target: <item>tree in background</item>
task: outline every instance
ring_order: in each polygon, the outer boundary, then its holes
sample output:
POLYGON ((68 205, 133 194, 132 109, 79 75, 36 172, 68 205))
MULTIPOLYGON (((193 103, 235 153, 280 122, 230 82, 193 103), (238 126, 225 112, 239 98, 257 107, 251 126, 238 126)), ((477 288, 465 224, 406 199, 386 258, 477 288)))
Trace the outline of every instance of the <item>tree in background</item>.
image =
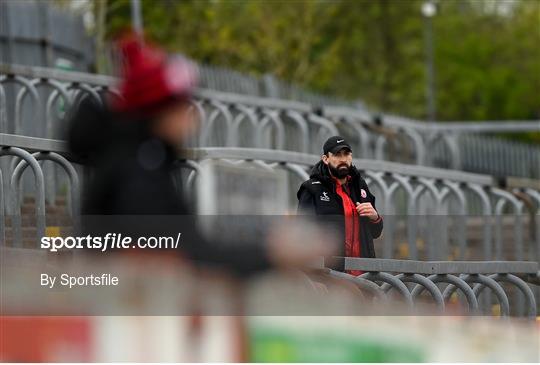
MULTIPOLYGON (((145 31, 149 37, 173 52, 181 52, 202 63, 226 67, 254 75, 272 74, 279 78, 312 90, 353 100, 359 98, 372 108, 418 118, 426 118, 425 93, 424 20, 420 11, 423 0, 181 0, 142 0, 145 31)), ((438 2, 438 11, 433 21, 438 120, 540 119, 540 0, 447 0, 438 2)), ((104 22, 105 37, 109 38, 130 24, 130 6, 128 0, 107 0, 107 10, 104 22)), ((540 143, 539 133, 528 137, 540 143)))

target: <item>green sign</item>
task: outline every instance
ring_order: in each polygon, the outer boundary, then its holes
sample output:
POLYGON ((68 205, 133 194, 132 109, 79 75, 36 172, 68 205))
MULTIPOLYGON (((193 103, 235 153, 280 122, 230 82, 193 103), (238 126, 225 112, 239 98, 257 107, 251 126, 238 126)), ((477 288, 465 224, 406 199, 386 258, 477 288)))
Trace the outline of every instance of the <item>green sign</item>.
POLYGON ((363 334, 353 334, 347 333, 337 334, 333 331, 328 333, 288 331, 287 329, 267 328, 258 325, 251 328, 249 335, 250 362, 386 362, 425 362, 425 355, 419 346, 395 342, 390 339, 377 338, 369 333, 363 334))

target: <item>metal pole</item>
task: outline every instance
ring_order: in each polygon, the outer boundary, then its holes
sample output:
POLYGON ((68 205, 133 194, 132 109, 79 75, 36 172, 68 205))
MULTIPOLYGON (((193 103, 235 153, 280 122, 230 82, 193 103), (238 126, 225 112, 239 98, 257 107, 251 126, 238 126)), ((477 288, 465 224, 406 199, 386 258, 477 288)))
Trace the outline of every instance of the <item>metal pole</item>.
POLYGON ((434 41, 432 19, 436 12, 435 4, 429 0, 423 4, 422 10, 425 21, 425 25, 424 29, 425 37, 426 65, 426 72, 427 74, 426 85, 427 105, 428 117, 430 121, 436 121, 435 83, 434 50, 433 45, 434 41))
POLYGON ((131 5, 131 12, 132 24, 133 30, 140 36, 144 35, 143 34, 143 25, 142 18, 141 1, 139 0, 132 0, 130 1, 131 5))

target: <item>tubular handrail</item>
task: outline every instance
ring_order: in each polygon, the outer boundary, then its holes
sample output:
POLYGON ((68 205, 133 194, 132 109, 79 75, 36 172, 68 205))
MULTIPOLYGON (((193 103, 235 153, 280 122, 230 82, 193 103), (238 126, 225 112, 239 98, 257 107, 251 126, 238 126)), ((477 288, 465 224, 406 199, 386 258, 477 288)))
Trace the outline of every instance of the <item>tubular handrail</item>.
MULTIPOLYGON (((422 214, 422 200, 429 196, 433 197, 435 212, 431 219, 437 219, 436 215, 447 215, 445 203, 451 196, 458 205, 456 221, 464 224, 465 214, 470 214, 468 201, 464 193, 468 191, 479 197, 483 204, 483 216, 486 221, 483 251, 485 259, 491 259, 492 238, 489 217, 495 213, 497 219, 502 219, 501 213, 505 202, 510 202, 514 208, 514 217, 517 223, 514 227, 519 259, 524 259, 524 220, 520 218, 522 202, 509 192, 496 187, 494 183, 495 178, 490 176, 421 166, 408 166, 392 162, 355 159, 354 163, 372 186, 380 191, 378 208, 384 213, 392 211, 396 203, 397 190, 404 192, 407 198, 406 214, 409 222, 406 227, 410 258, 416 259, 418 255, 416 244, 420 227, 415 215, 422 214), (499 202, 492 205, 491 200, 499 202)), ((179 156, 179 160, 188 162, 193 171, 189 175, 186 188, 192 187, 198 175, 198 161, 209 159, 247 161, 251 161, 270 171, 276 168, 284 168, 304 180, 309 176, 309 168, 319 160, 319 156, 290 151, 250 148, 210 147, 212 148, 192 148, 183 150, 179 156)), ((0 134, 0 146, 20 148, 24 150, 56 154, 72 161, 66 142, 39 138, 5 134, 0 134)), ((449 247, 446 223, 432 224, 432 229, 440 233, 437 245, 432 239, 428 239, 429 259, 442 259, 447 257, 449 247)), ((455 239, 459 248, 459 258, 465 257, 466 242, 465 225, 454 230, 451 238, 455 239)), ((386 232, 384 258, 392 257, 394 248, 391 238, 395 229, 391 217, 386 232)), ((496 258, 501 258, 502 243, 501 238, 501 223, 493 227, 496 231, 495 242, 496 258)), ((523 188, 523 193, 531 192, 523 188)), ((536 202, 534 193, 532 197, 536 202)))
MULTIPOLYGON (((452 293, 457 289, 461 290, 465 295, 469 306, 469 313, 473 315, 479 314, 478 298, 484 288, 488 287, 496 296, 501 306, 501 316, 510 316, 510 304, 506 290, 499 282, 507 282, 517 287, 525 296, 527 300, 527 317, 534 318, 536 314, 536 304, 532 290, 518 275, 536 274, 539 267, 538 262, 490 261, 481 262, 469 261, 425 261, 382 259, 358 258, 344 257, 344 270, 361 270, 365 273, 357 277, 377 283, 383 281, 380 288, 386 295, 392 288, 398 290, 406 299, 408 303, 416 303, 418 296, 427 289, 439 310, 445 311, 445 301, 449 300, 452 293), (450 283, 444 290, 438 287, 437 283, 450 283), (400 283, 415 283, 416 285, 409 289, 400 283), (472 289, 470 284, 476 284, 472 289)), ((346 279, 355 278, 351 274, 339 273, 331 270, 334 277, 340 277, 346 279)), ((323 269, 322 259, 314 268, 323 269)))
MULTIPOLYGON (((259 97, 198 88, 193 92, 193 100, 200 116, 202 128, 198 138, 192 140, 189 145, 234 147, 238 146, 263 148, 288 149, 304 152, 318 152, 318 147, 329 135, 347 135, 357 154, 364 159, 374 157, 380 160, 402 160, 401 156, 414 156, 409 162, 414 165, 449 165, 452 169, 475 170, 485 171, 485 166, 479 167, 478 163, 486 164, 488 170, 498 174, 501 165, 507 175, 537 176, 533 169, 536 160, 536 147, 526 147, 526 158, 518 161, 521 148, 513 148, 508 158, 512 164, 492 162, 478 145, 478 138, 473 140, 466 138, 469 133, 540 131, 540 121, 430 123, 392 115, 384 115, 376 121, 366 110, 350 107, 332 107, 266 97, 259 97), (441 144, 446 148, 447 157, 439 148, 432 149, 436 143, 438 148, 441 144), (254 134, 251 138, 238 138, 247 132, 254 134), (240 123, 247 119, 250 123, 240 123), (291 130, 291 124, 296 127, 291 130)), ((28 117, 22 118, 22 103, 29 93, 36 101, 35 113, 42 109, 39 105, 45 105, 44 123, 47 136, 54 130, 52 114, 61 93, 65 103, 64 108, 74 109, 86 98, 96 100, 100 105, 109 96, 118 95, 116 88, 119 80, 113 77, 75 72, 69 72, 29 66, 0 64, 0 124, 7 127, 7 100, 2 83, 8 82, 18 84, 15 103, 15 133, 19 134, 29 128, 21 124, 31 122, 28 117), (52 92, 42 100, 35 87, 42 84, 48 85, 52 92)), ((47 196, 50 200, 54 194, 54 187, 49 187, 47 196)), ((497 147, 486 140, 490 149, 497 147)), ((51 174, 47 173, 52 185, 54 180, 51 174)), ((37 113, 34 119, 39 119, 37 113)))
MULTIPOLYGON (((384 123, 394 126, 409 127, 426 130, 434 130, 440 132, 452 131, 457 132, 515 132, 536 131, 540 130, 540 121, 503 121, 481 122, 470 121, 448 122, 429 123, 394 115, 384 115, 384 123)), ((118 79, 111 76, 53 69, 49 68, 11 64, 0 64, 0 74, 15 75, 32 78, 53 79, 60 81, 81 84, 89 84, 104 87, 113 87, 118 83, 118 79)), ((195 92, 195 96, 204 99, 216 99, 231 103, 238 102, 238 98, 242 99, 242 104, 263 107, 297 110, 303 112, 309 112, 313 111, 313 106, 309 104, 295 101, 249 96, 203 89, 199 89, 195 92)), ((348 107, 338 107, 328 106, 323 108, 323 116, 348 116, 356 119, 367 120, 366 112, 348 107)))
POLYGON ((482 274, 507 273, 534 274, 539 271, 539 262, 521 261, 428 261, 406 260, 387 259, 357 258, 345 257, 345 270, 379 271, 409 273, 415 273, 428 275, 437 274, 482 274))
MULTIPOLYGON (((308 166, 313 165, 319 160, 320 156, 291 151, 250 148, 208 147, 186 149, 182 151, 182 158, 197 160, 210 158, 239 159, 257 159, 278 162, 291 163, 308 166)), ((365 170, 383 171, 412 176, 420 176, 428 178, 441 179, 477 184, 483 186, 493 186, 495 178, 491 176, 436 168, 432 167, 404 165, 399 163, 384 161, 376 161, 364 159, 355 159, 354 162, 358 169, 365 170)), ((69 149, 66 141, 0 133, 0 146, 10 146, 22 148, 30 151, 53 152, 69 157, 69 149)))

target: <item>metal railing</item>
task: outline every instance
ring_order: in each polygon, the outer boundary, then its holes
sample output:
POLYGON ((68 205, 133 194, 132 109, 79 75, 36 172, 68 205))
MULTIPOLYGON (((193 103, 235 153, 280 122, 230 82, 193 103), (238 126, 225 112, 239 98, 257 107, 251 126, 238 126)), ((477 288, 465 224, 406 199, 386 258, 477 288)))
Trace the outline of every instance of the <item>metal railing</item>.
POLYGON ((532 318, 536 317, 536 302, 535 295, 525 280, 535 280, 538 272, 538 263, 532 262, 507 262, 503 261, 481 262, 460 261, 446 262, 353 258, 344 258, 346 270, 361 270, 366 272, 356 277, 342 272, 326 269, 325 274, 333 277, 347 280, 355 285, 364 292, 370 293, 373 297, 387 299, 387 295, 393 288, 409 306, 413 306, 425 290, 441 312, 445 311, 446 304, 450 299, 453 293, 458 290, 464 295, 469 315, 488 314, 492 307, 487 305, 482 313, 480 303, 480 295, 487 288, 495 297, 499 306, 501 316, 508 316, 511 312, 507 289, 500 283, 506 283, 512 285, 514 290, 518 290, 523 296, 518 298, 525 298, 526 310, 524 311, 521 301, 517 300, 517 307, 514 312, 532 318), (441 287, 436 284, 448 284, 441 287))
MULTIPOLYGON (((526 244, 525 240, 538 241, 538 231, 526 236, 522 225, 535 219, 534 214, 538 208, 538 186, 533 182, 513 186, 507 191, 498 189, 492 177, 371 160, 383 159, 388 151, 400 156, 411 156, 419 165, 426 164, 430 154, 428 150, 440 139, 457 162, 461 152, 454 134, 484 131, 529 131, 538 127, 539 122, 509 123, 450 123, 426 124, 399 117, 386 116, 382 126, 374 125, 366 112, 342 107, 326 107, 318 111, 308 104, 274 99, 244 96, 207 90, 197 90, 194 105, 200 113, 202 127, 198 138, 190 146, 223 146, 228 148, 213 150, 217 157, 251 159, 259 159, 288 168, 300 179, 307 179, 306 169, 316 161, 319 147, 328 136, 338 134, 349 136, 354 148, 365 159, 354 161, 379 191, 379 207, 388 218, 382 257, 392 257, 394 228, 397 224, 391 217, 402 215, 408 216, 407 231, 408 257, 415 259, 419 257, 417 247, 419 215, 429 216, 423 226, 439 229, 439 233, 425 232, 428 249, 427 258, 448 258, 448 228, 433 221, 437 215, 456 214, 458 228, 453 232, 457 253, 454 258, 461 259, 465 257, 466 242, 463 221, 468 214, 479 214, 484 218, 483 247, 483 259, 501 259, 503 255, 503 239, 500 231, 503 214, 508 207, 513 209, 515 224, 515 258, 538 257, 538 244, 526 244), (255 147, 260 150, 233 150, 235 146, 255 147), (532 215, 528 222, 523 218, 526 208, 532 215), (305 155, 295 162, 298 153, 283 151, 298 151, 305 155), (432 244, 434 236, 440 244, 432 244), (260 148, 271 149, 264 153, 260 148)), ((12 120, 15 134, 23 133, 23 114, 31 110, 38 123, 42 120, 39 105, 44 108, 47 135, 53 135, 55 123, 72 107, 78 105, 85 96, 102 103, 109 93, 116 94, 114 87, 116 80, 111 77, 30 67, 0 65, 0 125, 4 131, 8 129, 8 121, 12 120), (15 98, 13 118, 8 118, 6 93, 2 84, 11 83, 20 85, 15 98), (36 108, 24 108, 28 96, 35 102, 36 108), (38 88, 46 84, 50 91, 43 96, 38 88), (59 117, 57 101, 63 101, 59 117)), ((10 191, 12 184, 17 185, 25 165, 13 158, 10 165, 3 161, 4 191, 10 191)), ((36 183, 46 179, 45 192, 49 203, 55 203, 57 175, 45 169, 43 176, 35 172, 36 183)), ((36 195, 39 211, 43 212, 42 191, 38 189, 36 195)), ((8 212, 16 214, 17 198, 9 201, 8 212)), ((10 154, 20 158, 23 152, 12 149, 10 154)), ((33 138, 26 148, 31 148, 39 142, 33 138)), ((43 217, 38 217, 38 226, 42 227, 43 217)), ((46 159, 42 153, 38 158, 46 159)))
MULTIPOLYGON (((514 240, 511 245, 515 250, 515 259, 522 260, 526 257, 536 261, 540 250, 540 238, 537 231, 532 239, 524 234, 526 225, 534 225, 533 221, 539 219, 537 214, 540 204, 538 188, 524 186, 511 188, 508 192, 497 187, 492 177, 487 176, 419 166, 410 166, 389 162, 355 159, 354 163, 362 172, 366 180, 378 199, 378 208, 385 216, 385 234, 383 238, 382 257, 391 258, 395 250, 395 235, 398 219, 405 220, 409 259, 419 259, 419 253, 417 247, 420 229, 419 225, 423 221, 423 239, 428 243, 426 255, 427 259, 447 259, 449 252, 449 235, 458 249, 455 259, 465 259, 467 244, 466 219, 475 215, 470 209, 475 198, 482 203, 482 211, 478 213, 483 225, 482 244, 482 258, 486 260, 503 258, 502 222, 506 207, 511 208, 511 216, 514 220, 514 240), (532 218, 525 217, 526 209, 533 213, 532 218), (449 225, 449 216, 455 220, 454 225, 449 225), (428 204, 422 204, 426 199, 428 204), (430 209, 424 210, 427 205, 430 209)), ((307 169, 318 161, 318 156, 282 151, 252 149, 214 148, 188 150, 184 157, 189 163, 184 166, 192 171, 185 181, 188 189, 193 189, 198 167, 198 161, 206 159, 241 160, 257 161, 264 163, 269 168, 279 168, 290 172, 297 183, 308 179, 307 169)))
MULTIPOLYGON (((351 280, 359 285, 368 285, 365 281, 387 283, 377 290, 387 292, 392 286, 410 302, 425 288, 431 293, 440 309, 455 289, 448 287, 436 292, 432 283, 443 282, 452 284, 464 293, 474 314, 478 308, 478 297, 485 285, 496 295, 503 315, 509 314, 507 295, 495 282, 506 281, 518 288, 526 296, 518 296, 516 313, 523 314, 525 302, 528 315, 533 315, 534 295, 517 275, 534 275, 538 270, 536 263, 540 246, 538 231, 533 241, 526 239, 525 226, 534 224, 521 216, 527 203, 537 210, 540 205, 540 194, 538 189, 524 185, 506 190, 495 187, 493 177, 419 166, 408 166, 396 163, 357 159, 354 164, 360 169, 379 200, 379 208, 385 217, 385 233, 382 245, 382 257, 392 257, 395 249, 396 224, 400 217, 393 214, 399 207, 396 203, 397 192, 401 191, 406 199, 404 215, 409 258, 418 259, 420 255, 417 244, 421 232, 426 234, 428 260, 444 260, 448 259, 450 235, 458 250, 457 260, 464 259, 467 246, 467 225, 462 222, 456 227, 447 225, 449 210, 454 203, 458 222, 466 218, 469 200, 467 194, 475 195, 484 205, 482 246, 483 259, 500 261, 503 255, 502 222, 505 205, 512 208, 513 231, 515 236, 511 248, 515 250, 514 260, 522 261, 528 258, 532 263, 514 262, 429 262, 346 258, 345 265, 346 270, 362 270, 367 272, 358 278, 331 271, 327 274, 351 280), (428 214, 426 224, 422 225, 418 216, 422 198, 430 199, 433 211, 428 214), (405 293, 404 282, 413 282, 418 285, 405 293), (467 289, 463 283, 477 283, 474 287, 467 289)), ((5 204, 11 218, 15 247, 21 244, 20 179, 25 168, 30 166, 34 174, 36 197, 35 225, 38 238, 44 236, 46 226, 45 181, 39 160, 47 159, 61 166, 68 175, 72 202, 70 212, 75 225, 80 204, 80 178, 70 159, 66 143, 61 141, 5 134, 0 134, 0 156, 12 155, 20 159, 9 178, 10 182, 8 190, 0 191, 0 239, 5 240, 5 204)), ((189 191, 195 189, 200 161, 208 159, 219 159, 225 161, 246 161, 265 169, 283 169, 289 172, 291 177, 299 181, 308 178, 307 169, 318 160, 318 156, 293 152, 264 149, 232 148, 198 148, 186 150, 180 158, 180 163, 186 170, 184 187, 189 191)), ((540 214, 533 216, 537 223, 540 214)))
MULTIPOLYGON (((468 171, 503 176, 516 176, 540 178, 540 172, 537 167, 540 163, 540 147, 529 144, 511 141, 498 137, 498 133, 540 132, 540 124, 534 120, 530 124, 519 121, 471 122, 451 122, 431 124, 380 112, 376 121, 372 118, 363 103, 343 100, 331 96, 316 94, 277 79, 270 74, 259 78, 224 68, 198 64, 202 88, 231 93, 300 101, 320 108, 326 116, 331 116, 336 110, 338 120, 344 115, 372 126, 377 122, 390 126, 414 127, 422 136, 430 154, 426 160, 419 158, 415 162, 428 164, 435 166, 457 168, 468 171), (458 145, 457 149, 451 145, 458 145)), ((395 160, 402 155, 395 152, 395 144, 400 144, 398 140, 392 142, 392 146, 385 146, 385 154, 373 153, 377 158, 395 160)), ((399 146, 402 152, 408 146, 399 146)), ((414 162, 414 158, 409 158, 406 162, 414 162)), ((379 141, 381 148, 385 142, 379 141)))
MULTIPOLYGON (((498 188, 493 178, 488 176, 420 166, 410 166, 389 162, 357 159, 353 162, 362 173, 378 200, 378 209, 385 217, 385 230, 380 257, 393 258, 396 250, 396 233, 401 232, 406 239, 408 258, 415 259, 424 258, 434 260, 448 259, 452 246, 456 252, 454 259, 471 259, 467 256, 469 219, 479 219, 481 226, 481 258, 485 260, 501 260, 508 257, 509 249, 513 259, 537 261, 540 250, 540 235, 535 228, 538 223, 540 202, 540 190, 531 181, 517 182, 507 190, 498 188), (512 238, 511 244, 503 241, 504 225, 510 219, 512 238), (471 210, 474 199, 482 204, 482 211, 477 214, 471 210), (424 251, 419 253, 418 240, 426 242, 424 251), (398 231, 398 223, 403 222, 404 230, 398 231)), ((36 220, 39 236, 45 230, 45 180, 38 160, 46 159, 60 165, 68 175, 73 217, 80 206, 80 184, 76 169, 68 162, 69 154, 66 142, 5 134, 0 134, 1 155, 12 155, 21 159, 9 177, 2 172, 10 183, 2 196, 6 203, 7 211, 13 217, 15 240, 19 245, 20 181, 24 169, 29 165, 33 170, 36 189, 36 220)), ((291 184, 297 188, 301 182, 309 178, 307 170, 318 161, 318 156, 285 151, 242 148, 201 148, 186 150, 181 157, 181 166, 189 170, 182 185, 189 191, 194 191, 200 160, 210 159, 255 161, 261 169, 283 169, 289 173, 291 184)), ((290 206, 294 210, 295 200, 293 196, 290 206)))
POLYGON ((295 85, 283 81, 270 74, 266 74, 261 77, 246 74, 222 67, 197 63, 197 67, 202 88, 238 94, 298 101, 315 105, 335 105, 352 107, 365 109, 363 103, 346 101, 330 96, 308 91, 295 85))
MULTIPOLYGON (((478 217, 481 228, 481 258, 485 260, 508 259, 508 250, 512 259, 538 261, 540 250, 539 218, 540 188, 537 181, 507 178, 505 190, 493 176, 424 167, 434 163, 436 146, 449 156, 443 164, 457 169, 463 166, 463 149, 459 141, 472 133, 538 131, 540 122, 474 123, 446 123, 430 124, 393 116, 384 116, 381 123, 375 123, 367 112, 346 107, 329 107, 315 108, 310 104, 275 99, 254 97, 199 89, 195 94, 194 104, 201 116, 201 132, 190 147, 196 147, 183 156, 184 167, 191 171, 187 175, 185 186, 192 187, 196 180, 199 161, 208 158, 257 161, 259 168, 285 169, 296 183, 307 178, 309 167, 319 159, 319 148, 327 137, 334 134, 342 134, 350 140, 357 156, 356 165, 363 173, 378 199, 378 208, 385 216, 385 232, 380 256, 386 258, 394 257, 398 244, 396 235, 403 233, 407 250, 404 256, 413 259, 446 260, 452 252, 455 259, 468 259, 470 221, 478 217), (512 240, 505 242, 505 225, 511 224, 512 240), (381 161, 385 159, 413 163, 419 166, 381 161)), ((30 135, 29 130, 43 128, 40 136, 53 137, 62 126, 64 115, 87 96, 101 103, 110 94, 117 94, 114 87, 116 80, 111 77, 30 67, 0 65, 0 130, 30 135), (8 102, 10 95, 8 84, 18 85, 12 92, 14 103, 8 102)), ((46 160, 67 172, 71 213, 75 221, 79 210, 81 176, 69 159, 65 141, 0 134, 0 156, 12 156, 10 161, 0 159, 0 204, 0 239, 5 240, 5 217, 10 216, 15 246, 22 243, 21 190, 20 181, 24 171, 29 165, 34 174, 35 194, 35 224, 38 236, 43 236, 46 226, 46 201, 53 202, 62 178, 38 161, 46 160)), ((527 162, 538 165, 538 152, 527 162)), ((481 160, 477 164, 489 166, 489 161, 481 160)))
MULTIPOLYGON (((507 148, 499 142, 487 142, 470 133, 493 132, 526 131, 539 130, 540 122, 446 123, 431 124, 400 117, 385 115, 380 124, 375 123, 371 115, 363 110, 336 106, 314 107, 306 103, 233 94, 200 89, 196 93, 194 105, 200 113, 201 127, 198 138, 190 140, 190 147, 249 147, 293 151, 318 155, 320 147, 329 135, 342 134, 349 139, 357 156, 366 159, 386 160, 423 165, 440 165, 456 169, 462 168, 494 173, 498 176, 504 176, 509 170, 523 176, 537 176, 540 162, 540 149, 532 147, 508 148, 501 155, 501 148, 507 148), (464 160, 463 153, 471 155, 464 160)), ((111 94, 117 95, 115 88, 116 79, 112 77, 15 65, 0 65, 0 131, 49 138, 62 138, 65 127, 65 115, 85 97, 89 97, 101 103, 111 94)), ((57 193, 69 184, 60 170, 49 162, 45 162, 43 170, 46 187, 46 201, 55 206, 57 193)), ((17 162, 13 160, 0 162, 4 171, 3 189, 8 191, 10 183, 8 179, 17 162)), ((487 212, 484 203, 473 199, 473 212, 487 212)), ((23 190, 31 191, 31 183, 24 178, 23 190)))
MULTIPOLYGON (((293 271, 280 279, 286 289, 288 280, 297 284, 295 293, 285 290, 287 304, 300 302, 304 303, 294 315, 374 315, 463 315, 523 316, 534 320, 537 312, 537 299, 531 287, 538 284, 538 263, 501 261, 485 262, 439 262, 383 259, 341 258, 333 257, 332 261, 343 259, 345 270, 363 270, 363 274, 357 276, 325 267, 323 257, 295 276, 293 271), (306 299, 313 298, 319 304, 312 307, 304 305, 306 299), (340 301, 353 306, 335 306, 340 301), (321 307, 322 302, 330 305, 321 307)), ((42 250, 0 247, 0 254, 3 258, 3 271, 10 283, 8 291, 12 293, 27 284, 28 278, 34 275, 20 275, 21 266, 29 269, 47 266, 57 272, 65 272, 74 267, 69 264, 75 256, 64 256, 51 263, 48 253, 42 250)), ((107 296, 125 295, 122 291, 110 291, 107 295, 79 298, 78 303, 80 312, 98 315, 123 313, 108 309, 102 302, 119 303, 107 296)), ((182 285, 182 280, 197 280, 197 277, 186 278, 186 273, 168 270, 153 274, 160 275, 169 275, 165 281, 171 290, 183 290, 199 287, 196 285, 182 285)), ((265 302, 266 307, 253 308, 258 315, 285 315, 295 308, 286 305, 282 307, 279 302, 269 305, 265 302)), ((141 307, 139 315, 166 314, 160 311, 175 311, 167 314, 187 315, 191 311, 186 308, 166 309, 154 303, 151 308, 141 307)), ((40 294, 25 289, 26 303, 36 303, 35 313, 50 307, 34 301, 40 294)), ((244 292, 223 290, 219 292, 223 295, 234 293, 236 297, 247 299, 255 293, 246 286, 244 292)), ((96 262, 81 260, 76 268, 85 272, 95 269, 96 262)), ((28 305, 17 308, 12 299, 9 306, 4 306, 3 311, 20 313, 28 309, 28 305)), ((134 269, 146 277, 152 276, 152 269, 142 269, 137 261, 134 269)), ((62 300, 69 300, 82 292, 76 292, 63 294, 62 300)), ((107 260, 101 269, 118 267, 114 261, 107 260)), ((224 315, 234 308, 226 309, 219 305, 219 315, 224 315)), ((272 285, 272 294, 279 298, 280 292, 276 286, 272 285)), ((259 281, 251 288, 265 287, 264 278, 261 286, 259 281)), ((142 287, 137 286, 137 291, 146 292, 140 282, 142 287)), ((125 271, 127 262, 120 265, 125 271)), ((167 291, 162 293, 162 298, 166 298, 167 291)), ((211 297, 216 300, 216 293, 211 297)), ((135 280, 137 276, 129 276, 135 280)), ((157 293, 154 288, 152 295, 157 293)))
MULTIPOLYGON (((200 112, 202 124, 199 138, 191 147, 244 147, 271 148, 318 154, 323 141, 332 134, 340 134, 350 139, 358 157, 428 165, 442 164, 441 166, 455 169, 475 167, 475 163, 464 163, 463 152, 482 157, 478 144, 482 141, 469 141, 462 136, 478 133, 495 133, 536 132, 540 130, 540 121, 521 122, 517 121, 475 123, 471 122, 427 123, 387 114, 376 120, 366 110, 335 106, 321 106, 300 102, 235 94, 199 89, 196 93, 195 105, 200 112)), ((82 97, 90 97, 101 103, 108 93, 116 93, 114 88, 116 79, 112 77, 13 65, 0 65, 0 128, 20 135, 23 131, 23 106, 27 98, 31 96, 36 108, 24 108, 33 112, 33 118, 41 115, 40 107, 45 114, 45 133, 36 137, 58 138, 54 126, 70 106, 77 106, 82 97), (14 83, 20 86, 14 96, 12 106, 8 105, 4 88, 5 83, 14 83), (13 125, 8 125, 7 109, 13 108, 13 125), (41 85, 49 86, 49 93, 42 95, 41 85), (59 117, 57 102, 61 100, 64 104, 59 117)), ((522 166, 516 172, 535 177, 539 149, 529 146, 513 156, 508 166, 522 166)), ((484 159, 494 160, 485 155, 484 159)), ((467 160, 474 161, 470 155, 467 160)), ((508 144, 509 151, 513 148, 508 144)))

